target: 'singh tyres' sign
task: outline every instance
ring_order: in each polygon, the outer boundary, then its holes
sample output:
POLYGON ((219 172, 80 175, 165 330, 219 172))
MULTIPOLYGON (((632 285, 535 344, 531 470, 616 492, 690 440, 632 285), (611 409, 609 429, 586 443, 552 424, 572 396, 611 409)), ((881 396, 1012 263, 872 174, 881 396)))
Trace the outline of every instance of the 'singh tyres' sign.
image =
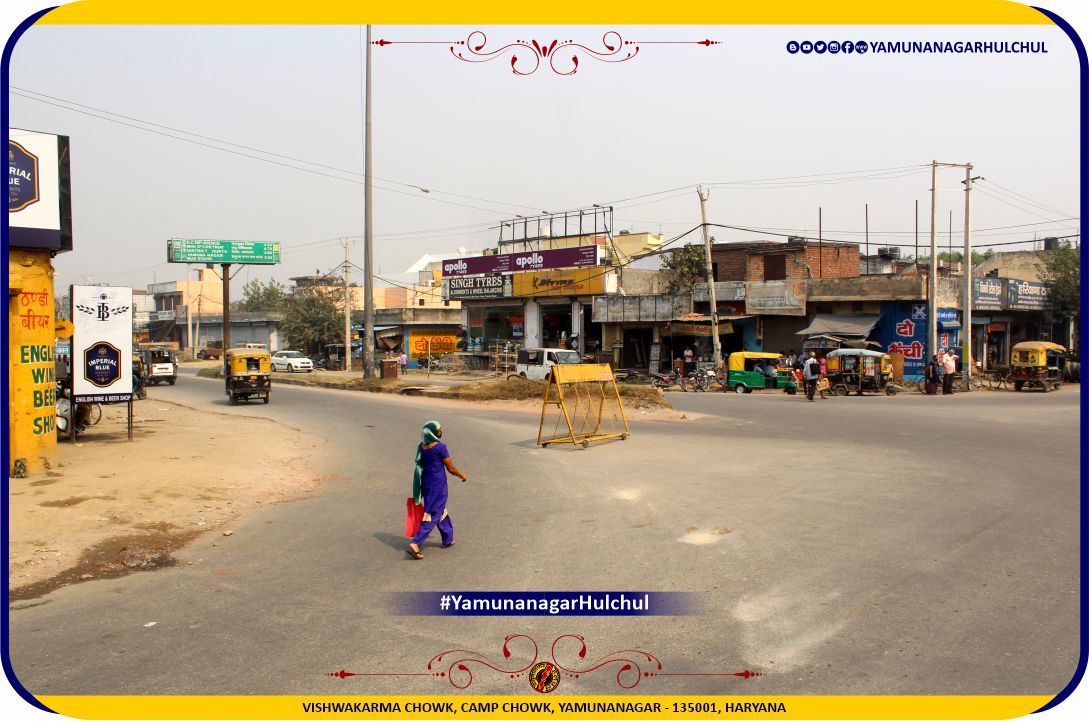
POLYGON ((74 330, 72 339, 73 357, 72 370, 73 394, 78 402, 116 402, 130 400, 133 392, 132 373, 133 303, 131 288, 103 286, 72 286, 71 295, 74 330))

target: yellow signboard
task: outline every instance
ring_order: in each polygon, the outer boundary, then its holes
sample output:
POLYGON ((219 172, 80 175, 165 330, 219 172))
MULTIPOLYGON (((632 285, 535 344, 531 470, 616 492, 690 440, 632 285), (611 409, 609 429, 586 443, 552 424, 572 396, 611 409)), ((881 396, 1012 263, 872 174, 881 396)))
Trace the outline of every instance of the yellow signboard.
POLYGON ((605 292, 606 269, 598 267, 517 273, 513 275, 513 296, 520 297, 572 296, 579 295, 599 295, 605 292))
POLYGON ((551 369, 557 383, 561 384, 597 381, 612 382, 614 377, 611 368, 608 364, 580 364, 564 365, 554 365, 551 369))
POLYGON ((410 328, 407 350, 410 361, 418 361, 429 357, 437 357, 456 351, 457 333, 452 329, 424 328, 410 328))

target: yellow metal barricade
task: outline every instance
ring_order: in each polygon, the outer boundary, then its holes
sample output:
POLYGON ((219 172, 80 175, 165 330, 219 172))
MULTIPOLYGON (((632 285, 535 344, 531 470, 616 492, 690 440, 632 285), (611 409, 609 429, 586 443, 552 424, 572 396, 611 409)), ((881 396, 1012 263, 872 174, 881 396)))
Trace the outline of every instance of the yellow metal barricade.
POLYGON ((580 444, 585 448, 593 441, 615 438, 626 439, 630 433, 619 392, 610 366, 606 364, 553 365, 546 384, 537 445, 560 443, 580 444), (552 430, 546 438, 546 428, 550 426, 552 430))

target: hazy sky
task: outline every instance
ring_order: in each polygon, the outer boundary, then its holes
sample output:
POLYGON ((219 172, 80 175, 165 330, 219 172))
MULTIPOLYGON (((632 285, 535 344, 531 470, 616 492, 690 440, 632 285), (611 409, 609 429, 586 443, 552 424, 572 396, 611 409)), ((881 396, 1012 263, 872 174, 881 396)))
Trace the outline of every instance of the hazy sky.
MULTIPOLYGON (((516 40, 571 40, 600 49, 606 30, 641 43, 636 58, 609 65, 582 55, 577 75, 562 78, 546 66, 525 77, 512 74, 509 55, 477 65, 454 59, 447 44, 394 45, 373 48, 375 270, 402 283, 404 270, 421 255, 495 245, 498 224, 515 216, 614 203, 615 230, 648 230, 672 237, 700 223, 695 184, 710 186, 709 222, 786 232, 817 234, 818 208, 823 208, 823 237, 861 241, 868 202, 871 245, 914 242, 916 200, 923 244, 929 242, 929 161, 972 162, 981 180, 972 199, 976 243, 1006 243, 1079 231, 1077 60, 1069 39, 1056 27, 496 27, 469 25, 460 27, 374 27, 374 39, 456 41, 483 29, 491 49, 516 40), (938 41, 1043 41, 1048 53, 1020 55, 789 54, 789 40, 938 41), (642 44, 654 40, 701 40, 721 40, 721 45, 642 44)), ((351 261, 363 264, 361 46, 358 26, 156 27, 42 27, 31 28, 16 45, 11 66, 11 126, 71 136, 75 250, 57 258, 58 286, 86 280, 143 287, 152 282, 184 278, 184 267, 164 262, 168 237, 276 240, 284 245, 281 266, 243 269, 240 278, 287 277, 333 270, 345 257, 339 238, 355 236, 351 261)), ((963 243, 963 170, 941 173, 939 239, 946 245, 952 209, 954 246, 963 243)), ((717 241, 760 239, 769 235, 715 229, 717 241)), ((533 55, 520 48, 524 69, 533 55)))

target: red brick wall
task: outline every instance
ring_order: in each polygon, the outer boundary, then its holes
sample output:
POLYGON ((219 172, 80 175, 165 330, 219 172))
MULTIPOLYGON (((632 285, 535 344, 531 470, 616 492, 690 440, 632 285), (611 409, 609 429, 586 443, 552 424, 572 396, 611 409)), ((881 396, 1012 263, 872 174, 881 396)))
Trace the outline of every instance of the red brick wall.
MULTIPOLYGON (((816 277, 857 277, 859 273, 859 251, 857 246, 838 246, 828 245, 823 247, 823 269, 821 258, 821 248, 815 244, 804 248, 795 247, 788 249, 784 244, 782 251, 786 256, 786 274, 788 279, 816 277)), ((712 252, 713 262, 717 265, 716 281, 739 281, 762 282, 764 278, 764 252, 755 252, 750 248, 715 248, 712 252)))
POLYGON ((726 249, 714 248, 712 252, 713 262, 716 266, 716 281, 741 281, 746 280, 746 261, 747 249, 742 248, 726 249))
POLYGON ((859 277, 860 256, 858 247, 853 245, 843 246, 823 246, 823 261, 820 247, 815 245, 807 246, 807 260, 814 278, 819 277, 829 278, 836 277, 859 277))

